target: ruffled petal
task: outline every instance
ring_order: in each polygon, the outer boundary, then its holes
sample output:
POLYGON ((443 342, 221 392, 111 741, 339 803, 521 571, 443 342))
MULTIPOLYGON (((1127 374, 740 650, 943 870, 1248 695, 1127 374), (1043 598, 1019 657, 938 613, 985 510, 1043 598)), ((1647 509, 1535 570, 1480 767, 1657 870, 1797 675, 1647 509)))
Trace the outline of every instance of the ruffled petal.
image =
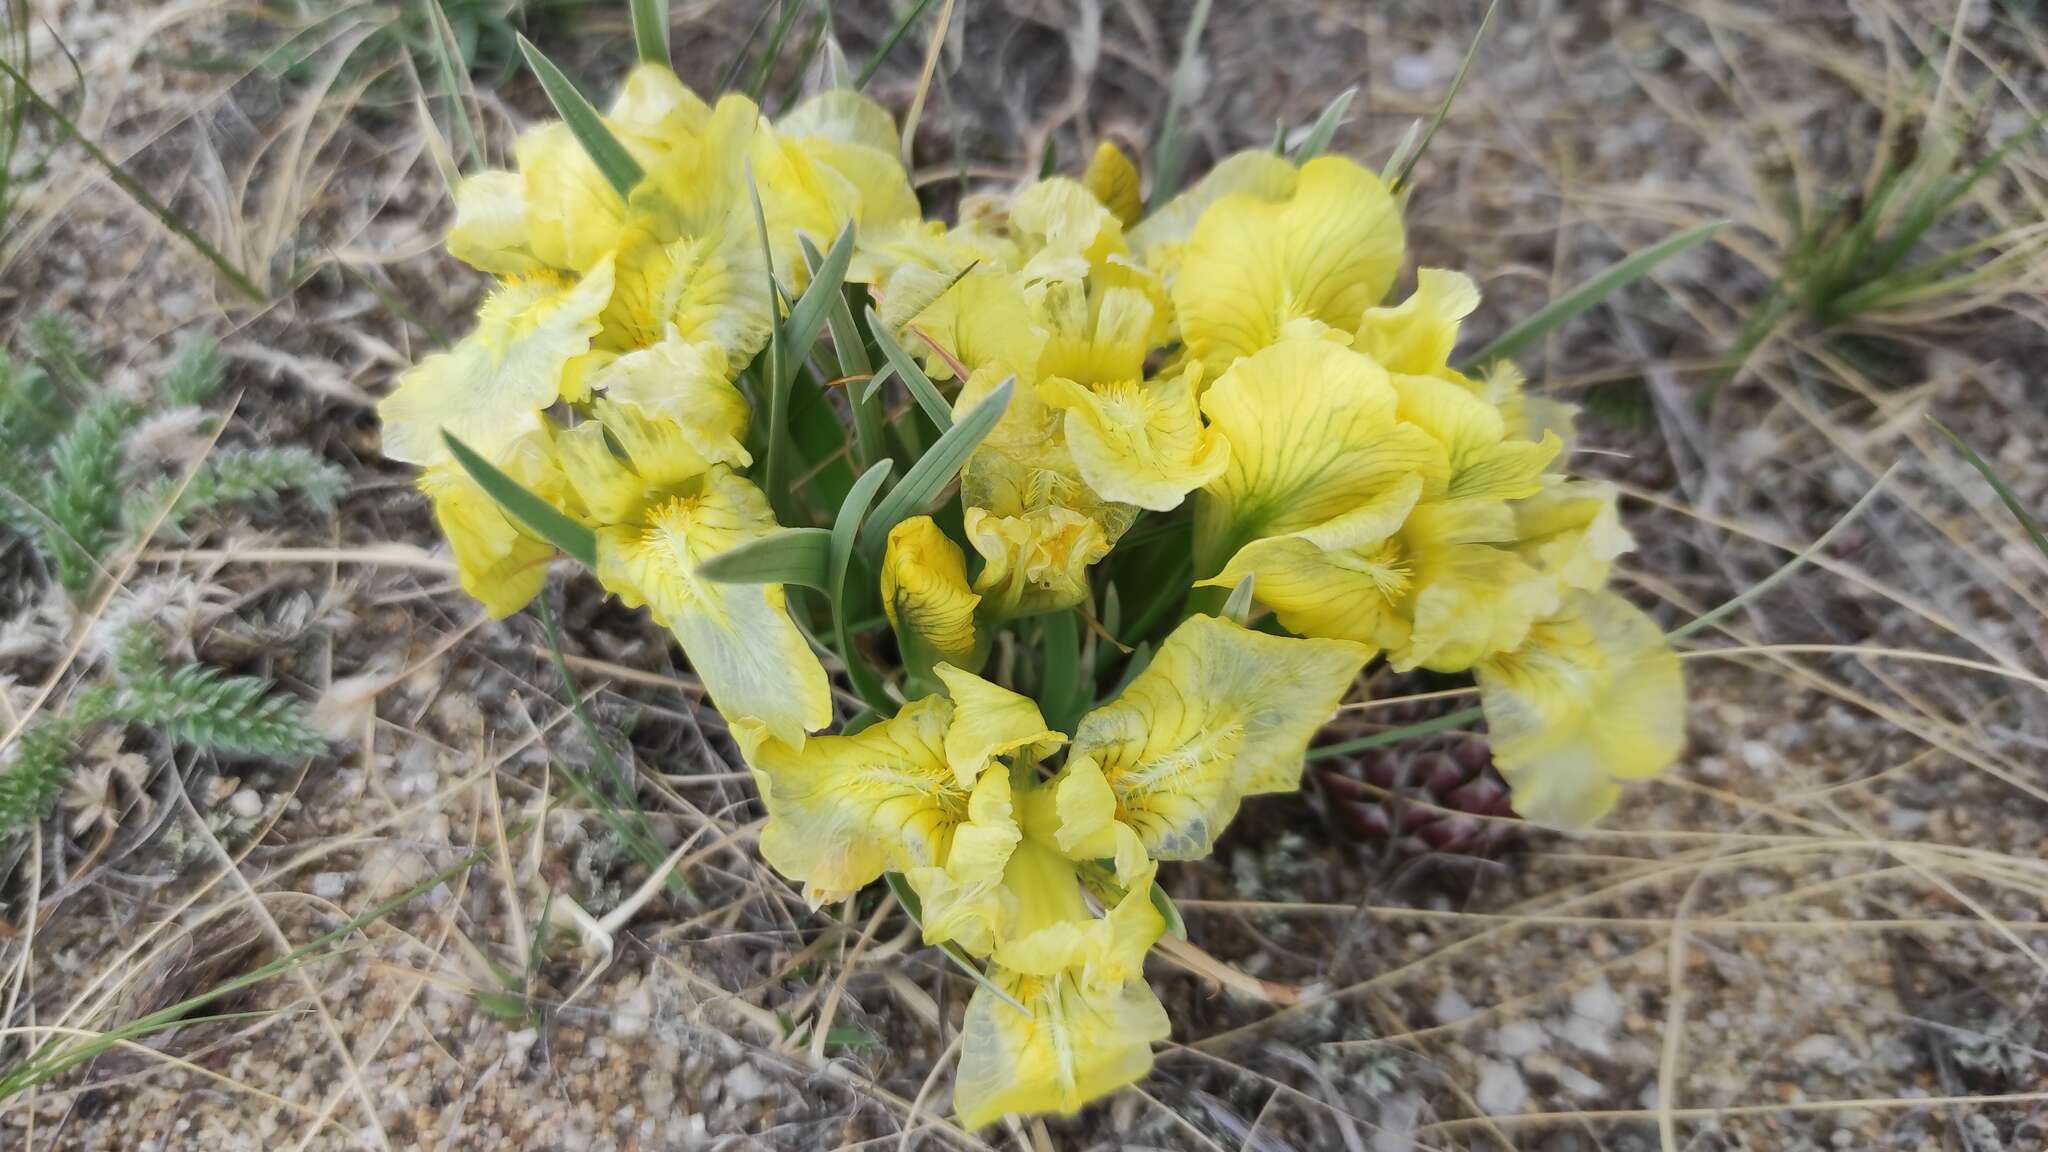
POLYGON ((1028 698, 948 664, 938 664, 933 671, 954 704, 954 716, 944 741, 947 758, 963 787, 969 787, 1000 757, 1027 748, 1033 758, 1045 758, 1065 742, 1065 735, 1049 729, 1037 705, 1028 698))
POLYGON ((1510 784, 1515 811, 1531 821, 1558 827, 1581 828, 1604 816, 1620 795, 1617 781, 1653 777, 1674 762, 1685 744, 1685 691, 1680 663, 1655 623, 1616 594, 1597 592, 1572 594, 1559 613, 1537 625, 1520 648, 1483 661, 1475 668, 1495 762, 1510 784))
POLYGON ((1270 636, 1215 617, 1191 616, 1167 638, 1152 661, 1116 699, 1086 715, 1077 730, 1070 760, 1093 759, 1116 796, 1118 819, 1132 826, 1154 858, 1195 859, 1208 854, 1214 838, 1235 814, 1242 795, 1296 788, 1308 740, 1331 716, 1367 657, 1367 648, 1341 641, 1270 636))
POLYGON ((1556 578, 1564 587, 1590 591, 1604 587, 1616 558, 1634 548, 1634 540, 1619 520, 1617 489, 1609 482, 1548 476, 1541 492, 1511 505, 1515 520, 1516 551, 1534 567, 1556 578))
MULTIPOLYGON (((418 482, 420 489, 431 497, 437 521, 454 554, 462 588, 482 603, 494 618, 508 617, 523 608, 545 585, 548 564, 556 554, 555 547, 538 538, 513 519, 455 462, 445 461, 423 470, 418 482)), ((550 425, 544 424, 501 449, 493 463, 530 491, 574 517, 585 515, 580 500, 568 485, 556 460, 550 425)))
POLYGON ((1464 273, 1426 267, 1418 272, 1416 291, 1399 305, 1370 307, 1364 313, 1352 346, 1373 358, 1391 373, 1430 375, 1446 369, 1457 340, 1461 322, 1476 310, 1481 299, 1476 283, 1464 273))
POLYGON ((1011 802, 1011 786, 1006 772, 987 772, 975 783, 968 804, 968 819, 954 829, 944 866, 913 867, 904 874, 921 901, 923 939, 929 944, 955 943, 975 955, 988 955, 1017 917, 1017 899, 1004 882, 1005 868, 1022 835, 1011 802))
POLYGON ((894 717, 851 735, 813 737, 797 747, 775 740, 764 741, 749 758, 769 818, 760 835, 761 855, 781 874, 806 885, 814 903, 858 890, 885 872, 944 867, 957 828, 968 819, 971 798, 944 759, 943 739, 953 707, 942 697, 928 697, 907 705, 894 717))
POLYGON ((992 966, 990 980, 1027 1009, 1022 1013, 984 988, 976 988, 963 1021, 961 1054, 954 1089, 954 1105, 963 1128, 976 1129, 1011 1113, 1072 1114, 1088 1102, 1142 1079, 1152 1066, 1151 1044, 1171 1035, 1171 1023, 1151 987, 1141 980, 1100 988, 1088 988, 1065 976, 1031 976, 992 966))
POLYGON ((773 315, 763 252, 750 206, 720 195, 715 184, 692 186, 689 194, 700 203, 679 205, 649 187, 636 191, 620 241, 617 283, 604 317, 605 330, 599 345, 618 353, 646 347, 668 338, 713 348, 735 370, 751 361, 768 342, 773 315))
POLYGON ((503 277, 524 276, 546 268, 530 248, 522 179, 517 173, 492 169, 463 179, 454 192, 456 217, 446 242, 449 253, 470 266, 503 277))
POLYGON ((802 746, 806 733, 827 726, 832 717, 829 683, 822 665, 789 614, 781 585, 730 584, 709 580, 698 572, 704 560, 770 533, 776 526, 765 496, 754 485, 719 465, 700 478, 668 493, 646 510, 642 523, 602 527, 597 532, 599 580, 629 607, 645 605, 675 634, 715 706, 727 717, 756 720, 782 745, 802 746))
POLYGON ((1202 179, 1147 216, 1128 233, 1129 247, 1167 280, 1172 280, 1180 265, 1183 248, 1210 206, 1227 196, 1244 195, 1257 200, 1283 202, 1293 195, 1300 176, 1293 163, 1266 148, 1237 152, 1217 163, 1202 179))
POLYGON ((1259 537, 1288 534, 1341 516, 1413 474, 1424 474, 1430 488, 1449 483, 1445 450, 1425 432, 1396 418, 1397 396, 1382 369, 1368 358, 1325 340, 1289 340, 1239 361, 1203 395, 1201 406, 1214 428, 1231 446, 1227 467, 1205 489, 1197 510, 1196 551, 1200 574, 1215 572, 1241 545, 1259 537))
POLYGON ((1481 497, 1505 501, 1534 495, 1542 486, 1542 474, 1563 447, 1556 436, 1548 434, 1535 442, 1507 438, 1501 412, 1458 383, 1439 377, 1394 374, 1390 379, 1399 400, 1398 417, 1425 430, 1446 449, 1450 472, 1442 489, 1431 487, 1429 496, 1481 497))
POLYGON ((1401 549, 1409 564, 1412 595, 1381 640, 1395 669, 1406 671, 1421 666, 1437 672, 1461 672, 1481 658, 1519 646, 1533 623, 1557 608, 1557 584, 1508 548, 1514 541, 1514 516, 1505 502, 1480 499, 1461 499, 1421 504, 1410 515, 1400 534, 1401 549))
POLYGON ((488 459, 513 440, 538 426, 539 412, 556 401, 567 363, 587 351, 612 288, 611 264, 606 258, 579 280, 543 273, 509 283, 490 296, 479 311, 477 328, 450 350, 431 355, 401 376, 397 388, 378 405, 386 457, 424 465, 446 458, 444 429, 488 459))
POLYGON ((1399 206, 1376 175, 1347 158, 1325 155, 1303 166, 1292 195, 1281 202, 1239 193, 1217 200, 1202 216, 1186 246, 1171 289, 1184 343, 1213 379, 1236 360, 1273 344, 1292 320, 1309 319, 1349 332, 1356 328, 1364 311, 1384 298, 1402 262, 1404 233, 1399 206))
POLYGON ((728 378, 725 357, 716 347, 693 343, 672 335, 656 345, 620 356, 592 375, 592 384, 605 397, 599 404, 600 417, 614 432, 639 470, 657 482, 675 481, 706 470, 712 463, 743 467, 753 460, 743 443, 752 416, 748 400, 728 378))
POLYGON ((565 123, 551 122, 525 131, 515 143, 515 158, 522 186, 528 246, 535 258, 549 268, 581 273, 592 269, 615 249, 624 225, 625 201, 592 161, 565 123))
POLYGON ((1410 566, 1394 538, 1421 495, 1422 477, 1413 473, 1342 517, 1290 535, 1255 540, 1239 550, 1217 576, 1199 583, 1230 588, 1251 577, 1254 598, 1274 611, 1281 624, 1297 635, 1347 640, 1377 649, 1385 633, 1385 620, 1407 597, 1411 582, 1410 566))
POLYGON ((1065 440, 1081 476, 1101 498, 1165 512, 1178 506, 1188 493, 1214 481, 1229 463, 1229 444, 1216 430, 1204 427, 1196 395, 1199 367, 1191 367, 1180 375, 1147 383, 1131 380, 1088 387, 1063 379, 1051 379, 1040 385, 1039 394, 1050 407, 1066 410, 1065 440))

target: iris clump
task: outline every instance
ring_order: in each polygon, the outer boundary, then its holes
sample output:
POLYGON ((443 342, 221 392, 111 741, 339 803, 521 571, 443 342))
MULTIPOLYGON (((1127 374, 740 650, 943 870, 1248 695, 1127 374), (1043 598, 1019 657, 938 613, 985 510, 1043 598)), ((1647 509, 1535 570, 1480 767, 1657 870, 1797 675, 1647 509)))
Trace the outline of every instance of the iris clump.
POLYGON ((1613 487, 1569 474, 1570 411, 1532 395, 1506 361, 1470 376, 1451 366, 1460 325, 1481 303, 1476 283, 1457 271, 1423 268, 1405 293, 1402 201, 1378 175, 1345 157, 1242 152, 1145 215, 1136 165, 1106 144, 1082 174, 968 195, 953 225, 923 218, 887 111, 849 90, 824 92, 776 120, 741 96, 704 101, 661 64, 640 64, 607 112, 535 127, 518 141, 516 170, 473 175, 459 190, 450 251, 498 280, 468 338, 412 368, 381 408, 387 454, 416 463, 469 591, 500 617, 532 601, 559 551, 585 561, 606 590, 670 628, 749 764, 767 812, 760 852, 816 906, 888 879, 935 944, 975 971, 952 1104, 970 1128, 1012 1113, 1067 1112, 1145 1075, 1171 1024, 1142 971, 1172 907, 1154 885, 1160 861, 1203 859, 1249 797, 1298 789, 1308 746, 1373 661, 1476 678, 1497 761, 1525 819, 1584 827, 1679 754, 1685 696, 1676 659, 1656 625, 1604 585, 1629 547, 1613 487), (831 685, 840 672, 865 706, 842 718, 831 685), (862 622, 893 630, 894 645, 870 643, 862 622))

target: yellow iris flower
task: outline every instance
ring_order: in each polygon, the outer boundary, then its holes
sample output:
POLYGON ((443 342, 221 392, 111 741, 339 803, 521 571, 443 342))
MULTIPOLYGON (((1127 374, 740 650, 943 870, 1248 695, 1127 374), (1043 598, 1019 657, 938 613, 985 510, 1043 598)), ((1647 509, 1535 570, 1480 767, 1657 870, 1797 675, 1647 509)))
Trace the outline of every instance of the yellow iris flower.
POLYGON ((734 724, 754 723, 779 742, 800 746, 808 733, 829 725, 832 714, 827 674, 788 612, 781 585, 716 583, 698 573, 704 560, 771 533, 777 526, 765 495, 729 467, 747 459, 738 439, 744 430, 744 402, 728 382, 699 381, 703 401, 690 406, 703 417, 679 421, 646 415, 630 405, 597 402, 598 418, 563 433, 556 442, 564 471, 589 512, 597 537, 597 577, 627 607, 645 606, 673 632, 716 707, 734 724), (624 451, 615 455, 608 438, 624 451))
POLYGON ((973 797, 987 785, 982 827, 1000 827, 1009 790, 987 782, 1006 773, 992 761, 1011 752, 1055 748, 1063 738, 1047 729, 1035 705, 1025 698, 949 666, 944 676, 953 698, 932 695, 906 705, 896 716, 853 734, 815 737, 797 746, 775 738, 758 742, 748 757, 770 817, 759 841, 764 858, 781 873, 803 884, 815 903, 849 894, 892 870, 923 880, 932 876, 918 869, 946 869, 956 830, 973 818, 973 797))
MULTIPOLYGON (((430 466, 421 473, 417 486, 432 499, 435 517, 454 555, 462 588, 484 605, 492 617, 501 619, 519 611, 542 590, 555 547, 534 535, 510 516, 454 461, 447 460, 430 466)), ((554 457, 552 424, 545 422, 497 451, 493 464, 553 506, 580 517, 581 505, 554 457)))
POLYGON ((1230 364, 1274 343, 1294 322, 1306 320, 1350 332, 1369 308, 1379 303, 1392 284, 1403 256, 1404 231, 1397 203, 1377 176, 1349 159, 1325 155, 1303 165, 1291 194, 1278 201, 1243 192, 1222 196, 1203 212, 1184 248, 1170 292, 1189 356, 1203 363, 1209 379, 1217 379, 1230 364))
POLYGON ((1495 763, 1511 786, 1515 810, 1529 820, 1556 827, 1581 829, 1606 814, 1619 797, 1619 781, 1651 777, 1670 765, 1683 749, 1686 699, 1680 663, 1654 622, 1619 596, 1606 592, 1574 592, 1558 612, 1535 626, 1518 649, 1483 660, 1475 669, 1495 763))
POLYGON ((917 222, 923 215, 897 152, 897 134, 892 117, 877 104, 852 90, 836 89, 813 96, 774 125, 763 119, 746 155, 762 199, 777 276, 793 296, 809 281, 797 236, 807 234, 822 251, 848 222, 855 225, 857 237, 917 222))
POLYGON ((994 945, 987 978, 1025 1011, 980 986, 970 1000, 962 1026, 961 1054, 954 1087, 954 1106, 964 1127, 978 1128, 1012 1112, 1071 1114, 1088 1102, 1143 1077, 1152 1065, 1151 1044, 1170 1035, 1170 1021, 1142 974, 1143 957, 1166 927, 1150 896, 1156 865, 1127 853, 1105 899, 1107 914, 1098 917, 1089 912, 1078 867, 1056 842, 1063 818, 1049 789, 1039 787, 1018 796, 1019 832, 1004 864, 1001 887, 1009 899, 1011 927, 994 945))
POLYGON ((539 425, 541 411, 557 401, 565 366, 588 351, 613 286, 612 265, 606 257, 579 280, 541 271, 508 283, 489 296, 479 310, 477 328, 449 350, 431 355, 402 375, 395 390, 378 404, 385 456, 426 466, 448 457, 441 433, 450 432, 487 458, 539 425))

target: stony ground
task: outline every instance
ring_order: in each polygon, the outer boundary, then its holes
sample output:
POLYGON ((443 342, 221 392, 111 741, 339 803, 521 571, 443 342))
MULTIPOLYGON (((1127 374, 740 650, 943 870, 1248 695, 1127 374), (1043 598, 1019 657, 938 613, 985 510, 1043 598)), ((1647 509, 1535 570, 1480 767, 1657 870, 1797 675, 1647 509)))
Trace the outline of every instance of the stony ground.
MULTIPOLYGON (((1940 414, 2037 509, 2045 492, 2042 277, 2025 275, 1952 309, 1934 301, 1827 337, 1792 325, 1725 384, 1715 370, 1795 245, 1787 206, 1857 187, 1887 118, 1926 108, 1945 73, 2002 139, 2048 99, 2048 28, 2027 4, 1506 4, 1422 169, 1409 213, 1418 261, 1473 269, 1487 292, 1480 339, 1648 240, 1720 216, 1735 224, 1526 357, 1532 377, 1587 404, 1582 467, 1631 485, 1632 592, 1676 621, 1753 585, 1826 530, 1883 475, 1886 490, 1802 572, 1691 640, 1692 747, 1677 772, 1635 790, 1605 830, 1579 839, 1516 833, 1493 859, 1392 853, 1333 832, 1325 786, 1250 806, 1211 860, 1165 873, 1196 940, 1239 975, 1226 984, 1160 959, 1151 974, 1176 1023, 1151 1079, 1074 1118, 966 1134, 946 1118, 952 1043, 968 987, 874 899, 814 914, 750 852, 758 811, 724 734, 661 632, 565 571, 546 594, 570 657, 565 684, 533 614, 494 624, 461 595, 406 471, 380 459, 370 405, 399 369, 457 332, 481 284, 434 248, 449 211, 404 65, 364 8, 300 34, 313 62, 283 73, 251 64, 291 34, 290 7, 34 0, 37 78, 270 294, 253 308, 88 162, 41 130, 24 151, 48 158, 0 252, 0 326, 46 308, 80 317, 112 387, 133 387, 192 325, 220 333, 234 360, 235 439, 307 445, 351 469, 355 486, 332 519, 263 515, 145 555, 128 593, 214 661, 266 672, 315 703, 336 752, 306 765, 164 761, 115 833, 17 847, 0 901, 9 1026, 111 1027, 234 978, 414 888, 425 894, 345 937, 346 948, 210 1007, 228 1015, 127 1046, 0 1108, 0 1146, 42 1149, 511 1149, 878 1148, 2015 1150, 2048 1148, 2048 850, 2043 561, 1922 417, 1940 414), (658 892, 589 794, 631 795, 678 879, 658 892)), ((1011 180, 1106 133, 1144 145, 1162 106, 1188 4, 959 3, 919 137, 920 182, 938 204, 970 180, 1011 180)), ((1479 18, 1478 5, 1216 4, 1190 115, 1200 157, 1264 142, 1354 82, 1364 87, 1340 144, 1376 164, 1447 89, 1479 18)), ((0 667, 19 706, 84 621, 15 557, 0 593, 0 667)), ((684 77, 713 88, 747 32, 749 4, 677 5, 684 77)), ((611 76, 628 43, 621 5, 530 28, 582 76, 611 76)), ((496 156, 538 97, 516 78, 429 109, 450 139, 459 120, 496 156)), ((2042 149, 2019 151, 1958 232, 2040 218, 2042 149)), ((888 4, 835 4, 835 28, 858 62, 891 22, 888 4)), ((1401 718, 1373 701, 1435 685, 1375 683, 1338 722, 1348 732, 1401 718)), ((919 32, 873 89, 900 111, 915 91, 919 32)))

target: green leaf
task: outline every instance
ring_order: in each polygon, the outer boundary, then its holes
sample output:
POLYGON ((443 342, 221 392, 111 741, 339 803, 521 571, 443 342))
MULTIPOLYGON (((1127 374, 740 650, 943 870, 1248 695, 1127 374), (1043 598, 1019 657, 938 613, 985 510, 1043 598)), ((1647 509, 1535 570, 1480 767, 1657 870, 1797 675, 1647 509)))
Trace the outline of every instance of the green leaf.
POLYGON ((784 0, 783 15, 776 26, 753 78, 747 88, 747 95, 758 102, 765 91, 775 65, 779 60, 784 42, 804 6, 803 0, 784 0))
POLYGON ((1073 609, 1042 616, 1042 643, 1043 662, 1040 693, 1048 726, 1062 732, 1072 732, 1086 705, 1087 688, 1082 681, 1080 666, 1080 641, 1078 617, 1073 609))
POLYGON ((645 63, 667 66, 671 64, 669 0, 630 0, 633 31, 639 59, 645 63))
POLYGON ((1199 56, 1200 43, 1212 6, 1212 0, 1196 0, 1182 39, 1179 58, 1168 83, 1168 101, 1160 131, 1150 195, 1146 205, 1148 210, 1155 210, 1179 190, 1185 161, 1186 141, 1181 122, 1186 104, 1191 96, 1200 73, 1199 56))
POLYGON ((957 475, 969 455, 997 424, 1006 408, 1016 384, 1014 378, 1005 380, 961 420, 949 427, 919 459, 869 517, 864 533, 871 556, 878 556, 881 544, 897 523, 930 507, 957 475))
POLYGON ((783 325, 780 371, 792 379, 825 327, 835 301, 844 308, 844 298, 841 291, 854 247, 856 230, 850 220, 842 229, 830 250, 816 268, 807 288, 791 309, 783 325))
POLYGON ((853 85, 856 90, 862 90, 878 71, 887 58, 908 31, 931 5, 932 0, 920 0, 908 10, 892 29, 860 71, 853 85))
MULTIPOLYGON (((848 403, 854 411, 855 457, 862 467, 870 467, 888 456, 883 429, 883 415, 874 397, 877 387, 871 360, 845 291, 834 293, 827 315, 827 323, 841 372, 852 377, 869 377, 868 387, 856 388, 850 381, 847 386, 848 403)), ((814 276, 824 261, 808 237, 799 236, 799 242, 814 276)))
POLYGON ((593 106, 554 64, 521 34, 517 40, 520 51, 563 121, 600 172, 622 198, 628 196, 644 177, 643 171, 625 147, 612 133, 593 106))
POLYGON ((788 457, 789 391, 795 376, 795 371, 784 372, 783 364, 790 354, 783 344, 785 325, 780 319, 779 303, 783 298, 775 275, 772 248, 758 187, 750 163, 746 167, 746 178, 755 217, 757 234, 762 251, 771 307, 778 319, 771 326, 769 343, 763 354, 767 360, 762 378, 767 390, 765 420, 762 429, 766 442, 764 472, 765 488, 778 519, 788 519, 792 495, 788 481, 789 461, 788 457))
POLYGON ((2048 557, 2048 539, 2039 523, 1989 465, 1973 448, 1939 420, 1929 415, 1929 420, 1951 443, 1993 489, 2008 510, 2023 528, 2036 548, 2048 557))
POLYGON ((1305 757, 1309 762, 1398 743, 1423 736, 1462 728, 1484 717, 1481 706, 1472 706, 1430 719, 1342 742, 1309 749, 1305 757))
POLYGON ((507 513, 541 538, 588 568, 596 567, 595 537, 591 529, 563 513, 504 473, 451 434, 444 432, 443 439, 450 452, 467 473, 507 513))
POLYGON ((1445 120, 1455 97, 1461 88, 1498 7, 1499 0, 1493 0, 1479 25, 1451 85, 1428 127, 1412 150, 1405 158, 1389 185, 1391 191, 1398 193, 1407 186, 1410 175, 1445 120))
POLYGON ((869 328, 894 373, 903 380, 920 407, 939 429, 946 430, 953 424, 950 406, 932 381, 888 330, 871 307, 866 314, 869 328))
POLYGON ((708 559, 698 566, 698 573, 708 579, 726 583, 761 584, 794 584, 825 591, 829 589, 828 579, 831 533, 823 528, 779 528, 770 534, 708 559))
POLYGON ((1344 123, 1350 106, 1357 96, 1358 88, 1354 86, 1343 91, 1328 104, 1293 155, 1292 159, 1298 166, 1327 152, 1337 129, 1344 123))
POLYGON ((1180 940, 1187 940, 1187 933, 1184 920, 1168 893, 1155 880, 1150 893, 1151 901, 1165 921, 1167 933, 1180 940))
POLYGON ((1639 279, 1667 259, 1705 242, 1728 221, 1718 220, 1681 232, 1614 264, 1594 278, 1578 286, 1514 326, 1459 365, 1460 372, 1475 373, 1496 360, 1511 358, 1566 322, 1603 301, 1623 287, 1639 279))
MULTIPOLYGON (((1028 1009, 1008 993, 994 983, 957 944, 950 942, 939 946, 949 959, 977 984, 1020 1012, 1028 1013, 1028 1009)), ((909 917, 921 926, 922 920, 921 902, 904 877, 898 872, 885 872, 884 880, 909 917)))
POLYGON ((838 512, 830 536, 828 597, 831 605, 836 644, 856 691, 867 704, 879 713, 885 713, 893 707, 881 680, 852 644, 849 615, 845 601, 846 580, 861 524, 880 487, 893 469, 893 461, 885 459, 873 465, 857 479, 838 512))

